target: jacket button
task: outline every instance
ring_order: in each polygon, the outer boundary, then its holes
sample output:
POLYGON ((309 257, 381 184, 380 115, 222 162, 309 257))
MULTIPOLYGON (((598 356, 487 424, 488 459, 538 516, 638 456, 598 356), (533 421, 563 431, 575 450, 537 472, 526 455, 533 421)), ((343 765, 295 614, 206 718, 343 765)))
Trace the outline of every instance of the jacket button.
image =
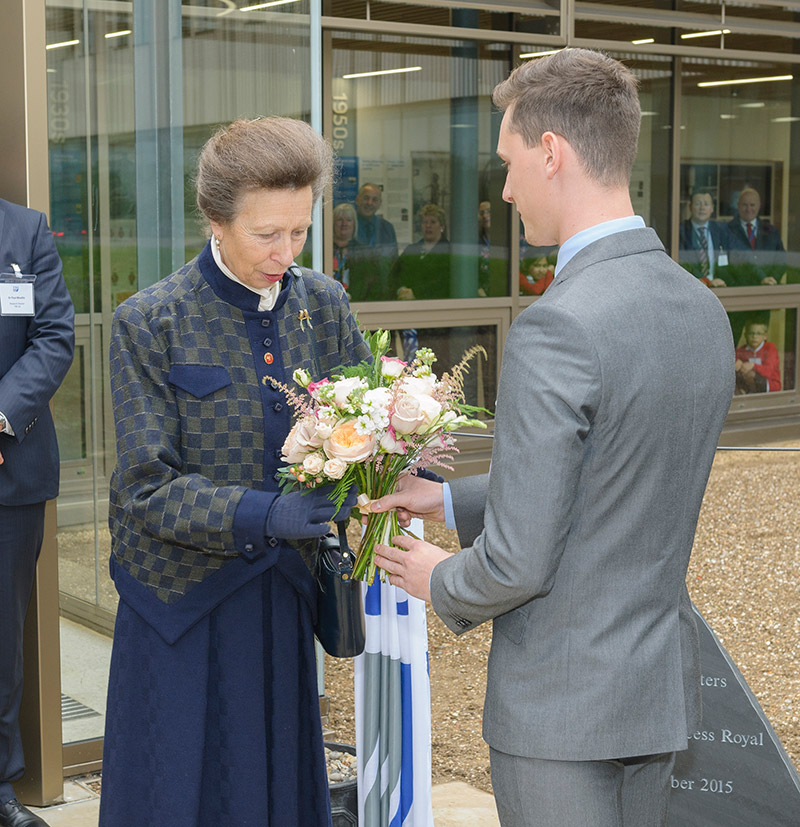
POLYGON ((275 481, 280 481, 281 477, 281 475, 277 472, 274 473, 273 478, 275 481))
POLYGON ((276 538, 272 537, 268 539, 268 543, 273 549, 276 545, 277 546, 279 541, 276 538))
POLYGON ((264 346, 268 347, 271 346, 272 342, 273 341, 269 338, 265 338, 263 341, 264 346))
POLYGON ((254 545, 249 543, 245 545, 244 550, 245 552, 249 554, 253 553, 254 549, 254 545))
POLYGON ((282 449, 279 448, 274 450, 274 455, 276 459, 281 459, 282 455, 282 449))
POLYGON ((275 403, 273 407, 276 412, 280 412, 283 408, 283 404, 279 402, 275 403))
POLYGON ((266 327, 270 326, 272 320, 268 319, 262 319, 260 324, 264 327, 266 327))

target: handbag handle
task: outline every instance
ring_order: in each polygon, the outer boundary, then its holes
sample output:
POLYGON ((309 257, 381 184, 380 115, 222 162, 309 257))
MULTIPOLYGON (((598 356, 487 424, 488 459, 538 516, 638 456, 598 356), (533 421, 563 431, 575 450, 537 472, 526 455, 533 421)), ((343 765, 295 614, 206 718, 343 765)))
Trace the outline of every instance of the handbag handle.
POLYGON ((353 553, 348 542, 346 532, 347 521, 336 521, 339 540, 340 561, 339 566, 339 574, 343 580, 348 580, 351 578, 353 569, 353 553))

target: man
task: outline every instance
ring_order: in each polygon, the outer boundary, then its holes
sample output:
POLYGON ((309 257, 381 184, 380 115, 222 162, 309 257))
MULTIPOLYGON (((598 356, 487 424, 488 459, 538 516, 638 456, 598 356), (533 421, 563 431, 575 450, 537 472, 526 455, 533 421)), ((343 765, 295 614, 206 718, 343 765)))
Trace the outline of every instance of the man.
MULTIPOLYGON (((531 245, 560 245, 555 279, 545 293, 515 319, 506 342, 496 405, 496 426, 490 475, 452 481, 452 507, 463 550, 455 555, 411 537, 393 538, 397 548, 379 546, 378 564, 390 573, 390 581, 427 600, 449 628, 459 634, 493 618, 483 732, 491 750, 493 785, 502 827, 623 827, 652 827, 666 824, 671 768, 699 721, 698 639, 684 582, 696 523, 715 448, 733 393, 733 347, 725 312, 716 297, 668 256, 655 233, 633 211, 627 186, 637 147, 640 113, 635 78, 623 65, 601 54, 581 49, 568 49, 522 65, 494 91, 494 102, 504 113, 497 150, 508 170, 503 199, 516 204, 531 245), (688 354, 703 354, 675 371, 673 355, 677 337, 688 354)), ((445 486, 412 477, 372 508, 399 507, 401 521, 413 514, 443 519, 445 486)))
POLYGON ((737 205, 738 215, 727 224, 731 263, 732 279, 728 286, 767 285, 776 285, 786 270, 786 257, 784 248, 778 229, 767 221, 758 217, 761 201, 759 193, 755 189, 747 187, 741 191, 737 205))
POLYGON ((46 823, 18 802, 11 783, 23 776, 24 764, 18 717, 23 687, 23 627, 44 530, 45 502, 57 495, 59 483, 59 461, 55 430, 48 404, 72 363, 74 341, 73 308, 62 274, 61 263, 44 214, 0 199, 0 464, 0 633, 0 826, 5 827, 28 827, 46 823))
POLYGON ((680 224, 679 233, 680 264, 708 286, 717 287, 727 286, 723 277, 728 263, 728 254, 725 248, 726 236, 726 228, 718 222, 710 220, 714 213, 714 205, 710 193, 698 191, 691 196, 690 207, 691 217, 680 224))
POLYGON ((388 259, 388 267, 392 264, 398 255, 396 235, 393 225, 387 220, 377 214, 382 204, 382 191, 376 184, 366 183, 360 189, 355 199, 358 221, 356 239, 362 244, 375 249, 379 256, 388 259))

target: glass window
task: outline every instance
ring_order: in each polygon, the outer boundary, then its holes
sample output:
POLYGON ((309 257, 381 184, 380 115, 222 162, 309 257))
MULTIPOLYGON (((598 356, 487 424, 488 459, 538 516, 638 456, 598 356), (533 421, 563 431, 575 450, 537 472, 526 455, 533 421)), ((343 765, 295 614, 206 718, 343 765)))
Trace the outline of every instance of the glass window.
POLYGON ((449 371, 458 364, 469 350, 477 345, 484 349, 486 355, 478 353, 469 361, 464 383, 466 403, 488 409, 492 416, 482 415, 477 417, 488 421, 493 417, 497 386, 497 361, 498 329, 496 325, 465 325, 463 326, 406 328, 392 331, 392 354, 406 361, 412 361, 418 348, 429 347, 436 353, 437 361, 432 365, 437 377, 449 371))
POLYGON ((793 250, 798 246, 793 236, 794 195, 789 186, 798 159, 792 124, 800 119, 791 98, 797 83, 787 65, 687 59, 683 62, 680 177, 680 261, 692 274, 714 287, 744 287, 763 286, 767 288, 797 280, 793 250))
POLYGON ((509 56, 506 46, 446 40, 338 33, 333 36, 331 138, 342 163, 342 175, 335 191, 331 274, 344 283, 353 301, 445 299, 508 295, 509 207, 502 201, 503 171, 495 151, 501 115, 493 110, 490 97, 493 87, 508 74, 509 56))
POLYGON ((797 336, 797 309, 782 309, 778 310, 763 310, 729 313, 736 349, 736 395, 794 390, 795 385, 796 348, 797 336))
POLYGON ((66 743, 103 735, 108 660, 99 654, 90 670, 83 654, 99 643, 86 628, 112 630, 117 597, 107 572, 111 541, 106 525, 108 482, 116 455, 107 358, 110 323, 115 308, 136 290, 163 277, 197 253, 206 240, 195 209, 193 180, 197 151, 218 125, 237 118, 273 114, 308 118, 311 97, 308 2, 303 0, 248 12, 197 0, 176 5, 153 0, 93 3, 46 0, 46 14, 51 224, 76 312, 76 347, 74 365, 53 401, 62 459, 58 518, 59 572, 62 614, 62 686, 68 701, 76 701, 75 714, 65 714, 63 736, 66 743))

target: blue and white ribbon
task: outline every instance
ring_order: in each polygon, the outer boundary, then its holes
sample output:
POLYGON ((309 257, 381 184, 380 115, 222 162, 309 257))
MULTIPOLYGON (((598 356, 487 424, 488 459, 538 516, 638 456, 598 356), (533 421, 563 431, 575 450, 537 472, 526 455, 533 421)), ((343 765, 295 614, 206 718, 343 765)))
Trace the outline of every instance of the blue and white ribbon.
MULTIPOLYGON (((363 827, 433 827, 431 784, 431 727, 427 629, 425 603, 408 595, 400 588, 383 583, 377 575, 372 585, 365 588, 366 644, 364 653, 355 659, 355 707, 358 766, 358 798, 359 824, 363 827)), ((410 530, 417 536, 422 537, 423 523, 415 519, 410 530)))

